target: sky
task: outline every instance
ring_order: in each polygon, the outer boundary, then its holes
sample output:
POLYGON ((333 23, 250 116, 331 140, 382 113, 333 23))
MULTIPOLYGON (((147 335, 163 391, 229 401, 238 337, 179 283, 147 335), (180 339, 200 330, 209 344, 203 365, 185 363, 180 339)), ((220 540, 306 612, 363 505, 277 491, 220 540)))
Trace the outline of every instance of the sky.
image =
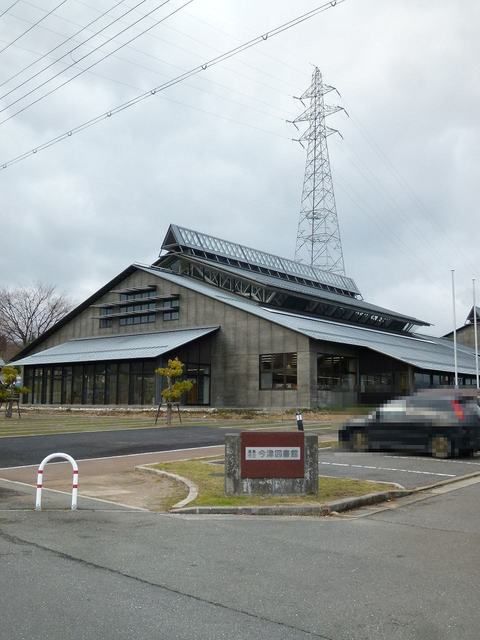
POLYGON ((472 278, 480 279, 478 255, 478 195, 480 163, 480 39, 480 4, 474 0, 346 0, 294 27, 153 96, 13 165, 10 160, 173 78, 322 4, 321 0, 193 0, 185 7, 186 0, 149 0, 36 0, 0 0, 0 287, 30 286, 39 281, 54 285, 78 304, 133 262, 151 264, 157 257, 170 222, 293 259, 294 255, 306 153, 293 139, 299 135, 289 123, 303 107, 294 99, 309 86, 314 64, 341 95, 329 94, 328 100, 347 109, 329 117, 328 124, 343 134, 327 139, 347 276, 353 278, 366 301, 433 323, 421 331, 441 336, 453 328, 451 269, 455 270, 457 327, 462 325, 472 305, 472 278), (141 35, 143 31, 177 8, 177 12, 141 35), (79 72, 80 76, 42 97, 79 72), (149 17, 127 27, 153 10, 149 17))

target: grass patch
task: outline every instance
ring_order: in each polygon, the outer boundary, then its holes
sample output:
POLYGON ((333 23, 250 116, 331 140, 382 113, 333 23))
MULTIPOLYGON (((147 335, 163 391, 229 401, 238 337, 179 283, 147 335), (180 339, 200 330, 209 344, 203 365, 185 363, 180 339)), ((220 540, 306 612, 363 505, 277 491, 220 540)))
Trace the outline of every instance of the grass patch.
POLYGON ((331 439, 333 440, 323 441, 324 442, 319 441, 318 446, 320 449, 334 447, 338 445, 338 441, 336 438, 335 440, 331 439))
MULTIPOLYGON (((163 413, 155 426, 155 410, 132 412, 88 409, 63 409, 53 410, 30 408, 24 408, 21 412, 21 420, 15 412, 11 419, 6 419, 3 411, 0 411, 0 437, 43 435, 131 429, 162 428, 166 427, 163 413)), ((296 430, 296 422, 289 415, 274 413, 270 414, 247 412, 208 412, 196 412, 184 411, 182 415, 182 424, 174 414, 172 427, 210 426, 220 429, 265 430, 296 430)), ((305 431, 323 433, 336 430, 344 420, 344 416, 330 417, 326 420, 320 415, 312 416, 305 421, 305 431)))
POLYGON ((195 483, 199 490, 198 498, 187 506, 251 506, 319 504, 342 498, 359 496, 375 492, 385 491, 389 489, 389 485, 343 478, 323 477, 319 478, 319 496, 224 496, 224 464, 212 464, 213 459, 181 461, 156 464, 154 468, 178 474, 189 479, 195 483))

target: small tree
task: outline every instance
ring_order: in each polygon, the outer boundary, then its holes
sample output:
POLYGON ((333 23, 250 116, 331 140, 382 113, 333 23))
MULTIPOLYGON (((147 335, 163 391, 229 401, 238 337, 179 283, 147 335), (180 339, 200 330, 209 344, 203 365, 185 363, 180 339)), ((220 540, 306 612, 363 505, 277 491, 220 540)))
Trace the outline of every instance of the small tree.
POLYGON ((161 391, 161 395, 167 406, 167 425, 171 425, 172 415, 172 404, 179 401, 182 395, 186 392, 190 391, 193 386, 193 382, 189 380, 179 380, 183 374, 184 365, 177 357, 174 359, 169 359, 167 366, 156 369, 156 374, 166 379, 167 387, 161 391))
POLYGON ((6 365, 2 368, 0 376, 0 403, 6 402, 5 418, 12 418, 14 398, 21 394, 28 392, 27 388, 22 386, 17 383, 17 379, 19 372, 15 367, 6 365))

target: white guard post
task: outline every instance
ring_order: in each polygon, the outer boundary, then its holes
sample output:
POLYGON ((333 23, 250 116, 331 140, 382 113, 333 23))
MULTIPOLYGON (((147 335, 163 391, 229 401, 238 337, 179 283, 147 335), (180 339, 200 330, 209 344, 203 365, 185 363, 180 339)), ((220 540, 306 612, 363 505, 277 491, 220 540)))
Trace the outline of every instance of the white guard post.
POLYGON ((61 453, 52 453, 45 458, 40 464, 37 475, 36 498, 35 510, 41 510, 41 494, 43 486, 43 472, 47 463, 56 458, 62 458, 70 462, 73 469, 72 492, 72 500, 71 509, 76 511, 77 505, 78 479, 78 466, 75 460, 69 454, 61 453))

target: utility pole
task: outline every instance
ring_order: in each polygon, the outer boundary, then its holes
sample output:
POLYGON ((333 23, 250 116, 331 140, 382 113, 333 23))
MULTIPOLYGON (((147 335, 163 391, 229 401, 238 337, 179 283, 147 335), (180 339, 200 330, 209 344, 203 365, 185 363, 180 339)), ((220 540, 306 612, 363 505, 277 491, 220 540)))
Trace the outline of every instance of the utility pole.
POLYGON ((325 105, 324 96, 333 91, 338 92, 335 88, 324 83, 319 68, 315 66, 310 87, 298 98, 305 108, 302 114, 290 122, 299 130, 298 123, 308 123, 307 129, 297 140, 307 151, 307 155, 295 254, 295 260, 319 267, 325 270, 344 275, 345 271, 342 246, 336 208, 327 142, 328 136, 338 131, 326 125, 326 117, 341 110, 345 111, 342 106, 325 105))

